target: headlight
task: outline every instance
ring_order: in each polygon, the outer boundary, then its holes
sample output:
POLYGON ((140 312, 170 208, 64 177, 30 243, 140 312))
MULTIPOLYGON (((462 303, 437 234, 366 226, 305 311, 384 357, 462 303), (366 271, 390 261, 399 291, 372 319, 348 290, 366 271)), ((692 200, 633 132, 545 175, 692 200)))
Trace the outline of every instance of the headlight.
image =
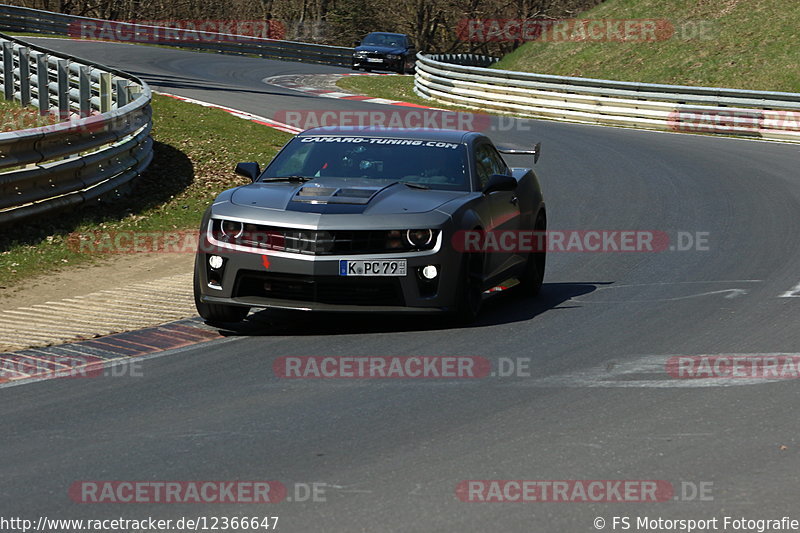
POLYGON ((233 221, 229 220, 223 220, 220 225, 223 236, 230 238, 237 238, 241 236, 244 230, 244 226, 242 222, 233 221))
POLYGON ((416 229, 412 230, 393 230, 386 233, 385 247, 386 251, 404 252, 430 250, 434 248, 439 230, 423 229, 416 229))
POLYGON ((400 55, 392 54, 387 54, 386 57, 387 59, 394 60, 400 59, 401 57, 400 55))
POLYGON ((393 230, 388 232, 387 236, 386 247, 388 250, 392 250, 403 251, 404 245, 402 238, 402 232, 397 230, 393 230))
POLYGON ((423 230, 407 230, 406 234, 406 238, 409 244, 415 247, 422 247, 426 246, 432 242, 433 236, 433 231, 429 229, 423 230))

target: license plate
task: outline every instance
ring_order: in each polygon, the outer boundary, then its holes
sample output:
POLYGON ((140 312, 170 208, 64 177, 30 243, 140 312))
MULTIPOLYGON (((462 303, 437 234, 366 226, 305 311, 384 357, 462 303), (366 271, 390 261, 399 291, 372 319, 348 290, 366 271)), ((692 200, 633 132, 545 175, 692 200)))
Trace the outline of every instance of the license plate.
POLYGON ((340 276, 405 276, 407 267, 406 260, 340 260, 340 276))
POLYGON ((367 58, 367 62, 376 63, 384 62, 383 61, 383 59, 379 58, 367 58))

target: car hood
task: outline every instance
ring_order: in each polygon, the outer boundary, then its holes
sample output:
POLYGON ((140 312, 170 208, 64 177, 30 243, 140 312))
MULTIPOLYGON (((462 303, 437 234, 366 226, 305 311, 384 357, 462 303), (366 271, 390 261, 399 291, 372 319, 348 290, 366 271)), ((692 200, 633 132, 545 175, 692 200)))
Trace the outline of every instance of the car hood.
POLYGON ((405 53, 407 49, 400 47, 396 47, 373 45, 362 45, 355 48, 355 52, 373 52, 385 54, 394 54, 401 55, 405 53))
POLYGON ((243 207, 327 214, 368 214, 373 215, 422 213, 434 210, 443 204, 470 193, 459 191, 448 191, 417 189, 394 181, 350 178, 319 178, 302 184, 281 182, 265 183, 258 182, 237 188, 231 192, 230 202, 243 207))

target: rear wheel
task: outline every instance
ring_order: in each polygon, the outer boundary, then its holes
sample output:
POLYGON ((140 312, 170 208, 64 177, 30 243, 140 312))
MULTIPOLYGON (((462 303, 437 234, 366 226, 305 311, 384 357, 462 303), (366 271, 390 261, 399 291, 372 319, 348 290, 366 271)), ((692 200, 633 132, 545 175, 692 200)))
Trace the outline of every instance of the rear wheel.
POLYGON ((477 319, 482 305, 483 291, 483 258, 482 254, 474 253, 464 254, 462 262, 461 271, 459 275, 458 293, 456 297, 456 304, 453 313, 453 318, 457 323, 465 325, 471 324, 477 319))
POLYGON ((249 308, 245 307, 206 303, 201 301, 200 278, 197 265, 196 266, 194 276, 193 284, 195 305, 199 315, 209 324, 220 324, 240 322, 246 317, 249 312, 249 308))
POLYGON ((534 241, 537 246, 541 245, 540 251, 532 252, 528 254, 527 260, 524 271, 520 279, 520 285, 522 294, 526 296, 535 296, 539 294, 542 286, 545 272, 547 243, 546 235, 540 239, 538 237, 539 232, 546 232, 546 219, 543 213, 536 218, 535 230, 537 237, 534 241))

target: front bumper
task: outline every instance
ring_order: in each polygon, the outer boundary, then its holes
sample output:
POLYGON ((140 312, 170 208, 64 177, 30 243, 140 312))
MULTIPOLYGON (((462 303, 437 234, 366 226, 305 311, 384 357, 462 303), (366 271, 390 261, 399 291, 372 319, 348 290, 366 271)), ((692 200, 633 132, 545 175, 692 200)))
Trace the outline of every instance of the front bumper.
POLYGON ((200 299, 206 303, 254 307, 332 312, 366 312, 430 314, 450 310, 456 299, 460 258, 450 247, 439 246, 432 251, 398 254, 380 254, 337 256, 313 256, 280 252, 224 250, 211 243, 204 237, 197 259, 195 275, 199 277, 200 299), (376 277, 339 276, 340 260, 381 260, 398 258, 406 259, 407 271, 406 276, 376 277), (421 268, 434 264, 440 274, 432 281, 425 280, 420 274, 421 268), (212 255, 223 257, 223 267, 215 270, 210 267, 208 258, 212 255))
POLYGON ((315 302, 248 297, 228 298, 221 298, 210 296, 204 296, 200 299, 205 303, 244 306, 252 308, 257 308, 334 313, 361 313, 366 312, 384 314, 406 314, 417 315, 440 314, 447 311, 447 308, 414 307, 402 306, 381 306, 377 305, 363 306, 328 304, 315 302))
POLYGON ((403 57, 396 59, 389 59, 385 57, 373 58, 353 56, 352 62, 352 66, 356 68, 364 68, 385 69, 394 70, 398 69, 405 64, 405 58, 403 57), (380 61, 370 61, 370 59, 377 59, 380 61))

